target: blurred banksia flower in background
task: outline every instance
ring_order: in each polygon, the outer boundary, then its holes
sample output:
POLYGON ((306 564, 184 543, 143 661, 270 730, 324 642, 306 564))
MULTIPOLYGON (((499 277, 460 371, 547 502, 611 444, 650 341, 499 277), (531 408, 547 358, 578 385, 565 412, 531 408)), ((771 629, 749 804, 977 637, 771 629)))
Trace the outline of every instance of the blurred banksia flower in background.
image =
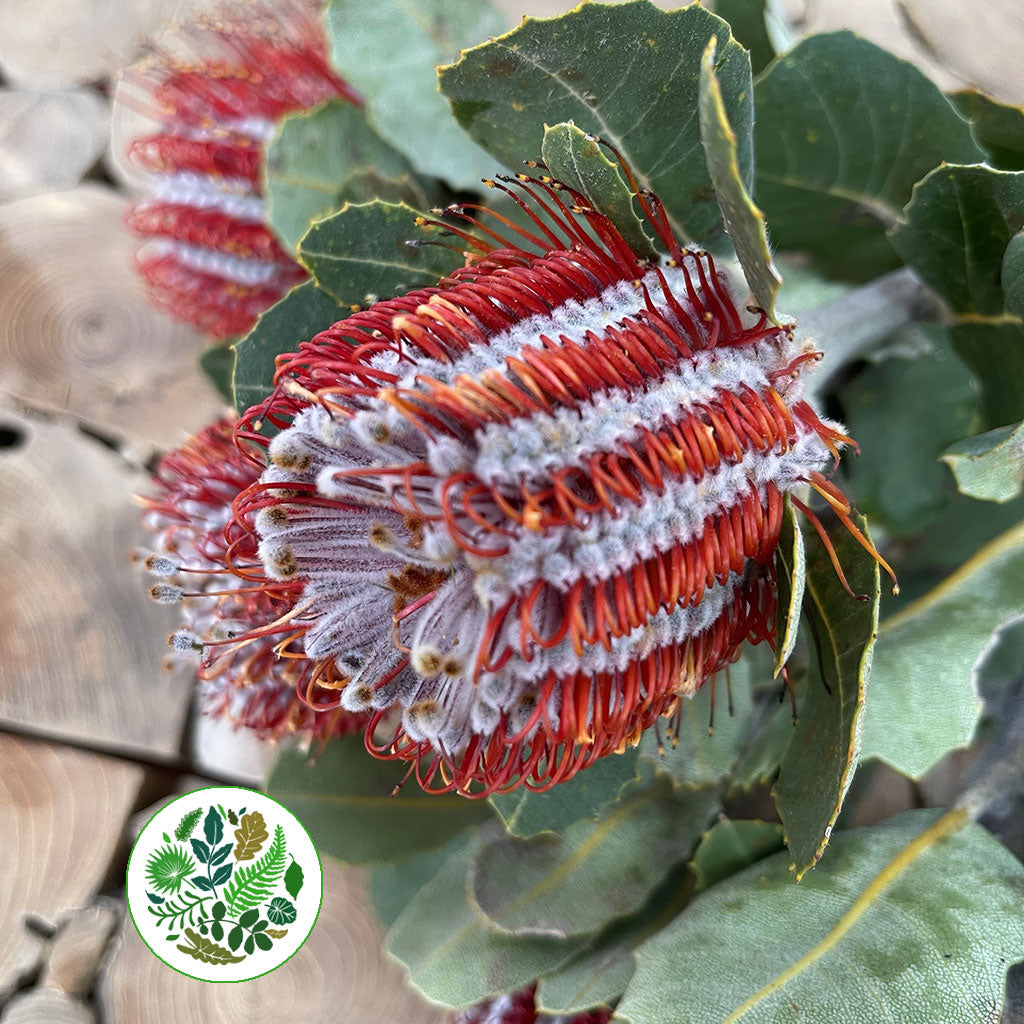
POLYGON ((611 1009, 597 1010, 578 1014, 553 1016, 537 1012, 535 1005, 535 987, 523 989, 510 995, 496 997, 459 1012, 455 1015, 452 1024, 608 1024, 611 1017, 611 1009))
POLYGON ((300 588, 300 609, 290 621, 314 667, 307 699, 323 687, 340 695, 313 703, 373 714, 365 739, 376 755, 411 762, 423 787, 480 796, 517 787, 546 788, 629 744, 738 656, 744 641, 775 641, 774 557, 786 494, 807 483, 820 493, 868 550, 842 494, 822 473, 848 439, 803 401, 800 372, 819 355, 759 310, 738 310, 731 286, 708 253, 680 247, 655 196, 641 191, 640 204, 671 258, 658 264, 636 256, 610 221, 558 181, 524 174, 493 186, 516 195, 530 229, 454 207, 445 212, 469 227, 422 221, 460 236, 468 262, 439 283, 359 311, 278 360, 277 391, 241 417, 238 437, 268 446, 269 467, 235 502, 235 529, 257 541, 267 589, 300 588), (398 705, 403 713, 389 738, 380 738, 388 709, 398 705), (271 442, 253 429, 262 422, 281 429, 271 442))
POLYGON ((338 96, 359 103, 359 96, 331 70, 315 9, 301 0, 290 0, 271 9, 255 3, 224 4, 215 15, 180 26, 175 45, 127 72, 128 78, 144 89, 146 113, 160 122, 159 132, 131 143, 129 157, 150 174, 149 195, 130 212, 128 225, 146 240, 136 259, 154 304, 219 340, 246 333, 257 317, 306 275, 269 229, 260 180, 261 149, 274 135, 276 121, 287 113, 311 108, 338 96))
POLYGON ((251 535, 243 533, 234 538, 225 534, 235 496, 258 479, 261 467, 233 446, 231 420, 213 424, 161 460, 155 472, 153 494, 140 500, 146 510, 144 523, 154 536, 154 551, 138 556, 156 580, 149 593, 159 603, 180 604, 183 625, 170 636, 172 660, 203 661, 198 671, 203 709, 270 739, 296 733, 306 738, 326 738, 362 727, 365 719, 337 709, 320 715, 297 695, 311 673, 311 663, 303 656, 279 656, 274 649, 280 641, 279 629, 292 613, 301 588, 295 584, 251 585, 244 576, 259 564, 251 535))

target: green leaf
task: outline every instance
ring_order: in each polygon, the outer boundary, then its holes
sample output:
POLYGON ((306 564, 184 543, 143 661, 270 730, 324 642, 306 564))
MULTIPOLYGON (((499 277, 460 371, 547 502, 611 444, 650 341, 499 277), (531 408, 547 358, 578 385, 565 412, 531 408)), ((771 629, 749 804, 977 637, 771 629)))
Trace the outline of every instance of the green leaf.
MULTIPOLYGON (((844 590, 820 539, 808 548, 804 607, 820 650, 799 704, 799 720, 782 762, 774 793, 787 844, 796 866, 797 881, 821 859, 857 766, 865 692, 878 626, 880 587, 878 562, 840 525, 829 534, 852 591, 868 597, 864 602, 853 598, 844 590)), ((856 523, 867 536, 867 522, 859 516, 856 523)))
POLYGON ((407 205, 377 202, 347 206, 340 212, 313 224, 300 243, 299 256, 318 286, 342 304, 359 306, 416 288, 436 285, 441 277, 463 263, 460 255, 443 246, 407 244, 421 240, 415 221, 418 214, 407 205))
POLYGON ((224 934, 223 924, 217 919, 210 924, 210 934, 212 939, 217 942, 222 941, 224 934))
POLYGON ((421 888, 437 875, 448 858, 470 842, 468 833, 462 833, 441 847, 421 853, 387 864, 373 866, 370 870, 370 894, 377 915, 386 927, 390 927, 421 888))
POLYGON ((739 757, 747 745, 753 709, 752 689, 758 679, 771 680, 769 655, 765 648, 746 649, 738 661, 700 688, 696 694, 682 705, 677 733, 670 733, 671 741, 664 744, 665 749, 660 751, 656 730, 648 730, 642 737, 640 747, 641 759, 650 762, 658 771, 668 774, 678 783, 689 786, 720 782, 729 778, 739 757), (733 713, 729 714, 728 687, 732 692, 733 713), (714 729, 710 729, 713 693, 714 697, 714 729))
POLYGON ((268 951, 273 947, 273 942, 269 935, 262 932, 253 935, 253 939, 256 946, 263 951, 268 951))
POLYGON ((1024 487, 1024 422, 961 440, 948 448, 941 458, 951 469, 961 492, 977 499, 1005 503, 1018 495, 1024 487))
POLYGON ((255 936, 250 934, 245 940, 243 947, 244 953, 250 955, 254 952, 255 946, 255 936))
POLYGON ((770 319, 777 323, 774 305, 782 282, 770 255, 764 215, 754 203, 744 182, 738 159, 737 138, 730 124, 715 66, 717 38, 712 38, 705 49, 700 68, 699 123, 708 170, 727 232, 735 250, 756 305, 763 309, 770 319))
POLYGON ((1002 259, 1001 278, 1007 311, 1011 314, 1024 319, 1024 232, 1018 232, 1008 243, 1002 259))
POLYGON ((954 324, 952 328, 953 343, 958 356, 966 363, 982 385, 981 406, 983 429, 991 429, 1024 419, 1024 327, 1014 322, 967 322, 954 324))
POLYGON ((797 641, 801 611, 805 588, 806 570, 806 557, 802 531, 788 494, 785 499, 782 526, 776 553, 778 607, 776 621, 776 650, 773 676, 777 677, 792 653, 797 641))
POLYGON ((1024 170, 1024 111, 1017 107, 1004 104, 976 89, 966 89, 949 95, 951 100, 962 115, 970 121, 975 137, 988 153, 990 163, 1003 170, 1024 170))
POLYGON ((202 817, 202 808, 198 807, 184 815, 179 824, 175 830, 175 837, 180 841, 184 842, 189 838, 202 817))
POLYGON ((243 930, 240 926, 236 925, 231 931, 228 936, 228 944, 232 952, 236 951, 241 944, 244 936, 243 930))
POLYGON ((570 940, 548 936, 514 936, 497 928, 469 899, 467 877, 476 844, 468 844, 448 859, 438 874, 418 892, 392 926, 387 937, 387 951, 406 965, 411 983, 428 998, 451 1006, 465 1006, 495 994, 505 994, 530 983, 543 973, 555 969, 586 945, 584 940, 570 940))
POLYGON ((943 510, 950 491, 948 474, 938 460, 946 447, 969 432, 979 412, 979 388, 971 373, 953 351, 948 331, 939 325, 921 325, 931 342, 931 353, 921 358, 892 358, 867 367, 838 395, 849 431, 862 447, 859 458, 844 460, 844 468, 860 508, 896 536, 906 536, 918 532, 924 524, 943 510))
POLYGON ((196 862, 180 846, 168 844, 162 848, 155 850, 150 856, 146 864, 145 875, 148 884, 159 892, 170 894, 178 893, 184 880, 196 869, 196 862))
POLYGON ((703 836, 691 862, 697 890, 704 891, 784 847, 783 830, 781 824, 754 819, 736 820, 723 817, 703 836))
POLYGON ((571 936, 594 932, 612 918, 636 912, 673 864, 686 859, 718 808, 718 789, 711 786, 700 789, 678 789, 664 776, 646 789, 632 794, 600 821, 577 821, 560 834, 544 833, 531 839, 505 837, 489 843, 477 854, 473 876, 475 901, 494 923, 506 931, 571 936))
POLYGON ((216 920, 220 920, 226 916, 226 906, 222 901, 218 901, 213 904, 211 911, 212 917, 216 920))
POLYGON ((773 27, 780 36, 784 33, 784 28, 775 16, 772 0, 715 0, 714 12, 728 22, 737 41, 749 51, 753 74, 758 75, 776 56, 776 48, 768 29, 768 21, 772 21, 773 27))
POLYGON ((261 858, 251 864, 239 867, 230 883, 224 891, 224 898, 227 905, 229 917, 235 917, 240 910, 247 911, 242 920, 269 897, 284 871, 286 854, 284 830, 278 825, 271 845, 261 858))
POLYGON ((514 836, 529 837, 544 831, 558 831, 582 819, 597 819, 603 810, 618 799, 623 788, 638 778, 638 748, 629 748, 621 754, 610 755, 599 759, 592 766, 545 792, 534 792, 523 787, 507 794, 496 794, 489 799, 504 824, 507 832, 514 836))
POLYGON ((464 52, 458 64, 440 69, 441 91, 450 99, 456 119, 482 147, 511 168, 536 155, 537 125, 569 121, 601 137, 620 151, 643 186, 653 189, 664 203, 672 227, 680 239, 706 241, 721 237, 721 220, 705 164, 696 117, 701 54, 712 36, 718 36, 720 60, 717 68, 729 121, 738 137, 738 159, 743 179, 749 183, 752 165, 752 95, 749 56, 732 38, 727 24, 696 4, 665 13, 645 0, 619 4, 585 4, 556 19, 526 18, 514 31, 464 52))
POLYGON ((199 363, 200 367, 213 384, 220 395, 229 403, 233 404, 234 398, 232 387, 232 381, 234 372, 235 352, 232 342, 228 341, 213 345, 205 349, 199 356, 199 363))
POLYGON ((199 961, 213 965, 221 965, 241 962, 245 957, 234 956, 231 951, 217 945, 214 941, 204 938, 192 929, 185 927, 184 932, 191 945, 179 945, 175 948, 199 961))
MULTIPOLYGON (((507 25, 487 0, 456 4, 445 0, 418 0, 414 5, 398 0, 331 0, 326 13, 326 28, 334 65, 366 98, 367 119, 376 132, 423 173, 442 179, 454 188, 477 188, 480 178, 494 173, 493 161, 458 129, 443 98, 438 94, 435 67, 456 57, 460 48, 503 31, 507 25)), ((538 115, 535 130, 543 123, 538 115)))
POLYGON ((1019 615, 1024 603, 1024 524, 1019 524, 991 542, 931 592, 882 622, 874 658, 872 696, 866 708, 861 756, 878 756, 902 773, 917 780, 951 750, 968 743, 981 710, 973 686, 978 664, 995 629, 1019 615))
POLYGON ((293 858, 292 863, 287 870, 284 877, 284 884, 286 890, 293 900, 296 899, 304 884, 304 874, 300 865, 293 858))
POLYGON ((218 869, 212 876, 212 882, 214 886, 222 884, 228 880, 234 868, 233 863, 227 863, 218 869))
POLYGON ((972 321, 981 318, 1000 320, 1006 316, 1006 302, 1000 279, 1003 257, 1011 238, 1024 227, 1024 172, 999 171, 985 166, 947 166, 937 167, 915 186, 912 198, 891 235, 892 245, 930 287, 943 297, 955 313, 971 315, 972 321))
POLYGON ((270 226, 288 247, 294 250, 312 221, 335 211, 341 207, 340 198, 348 178, 372 170, 382 178, 398 178, 412 173, 412 165, 369 127, 365 110, 338 98, 313 109, 288 115, 279 122, 276 135, 263 151, 262 176, 270 226))
POLYGON ((296 910, 293 904, 289 901, 281 897, 274 897, 268 906, 266 911, 268 920, 277 925, 286 925, 295 921, 297 916, 296 910))
POLYGON ((251 928, 259 918, 259 908, 253 908, 244 912, 238 919, 240 925, 244 928, 251 928))
POLYGON ((298 751, 284 751, 274 768, 267 783, 267 794, 282 803, 306 825, 318 850, 351 865, 386 862, 439 846, 463 830, 486 821, 492 812, 486 803, 454 795, 428 795, 414 785, 407 785, 392 795, 407 773, 404 764, 377 760, 366 755, 361 734, 342 737, 331 743, 313 765, 298 751))
MULTIPOLYGON (((204 833, 211 850, 220 844, 223 838, 223 819, 216 809, 211 806, 204 821, 204 833)), ((209 860, 209 856, 207 856, 206 860, 209 860)))
POLYGON ((342 309, 333 297, 318 288, 314 282, 308 281, 294 288, 273 306, 262 314, 248 334, 235 344, 236 358, 233 382, 236 409, 244 410, 261 402, 272 393, 276 356, 282 353, 294 352, 300 344, 351 313, 347 307, 342 309))
POLYGON ((638 969, 615 1013, 630 1024, 795 1024, 806 1021, 897 1021, 912 1024, 988 1019, 986 1008, 1000 1005, 1005 963, 1018 956, 1024 942, 1024 868, 999 842, 957 810, 937 820, 933 811, 910 811, 881 825, 837 834, 828 861, 799 885, 793 883, 786 854, 778 854, 713 887, 637 951, 638 969))
POLYGON ((583 194, 592 206, 609 217, 635 254, 653 258, 657 252, 634 208, 632 194, 623 178, 619 167, 606 156, 597 141, 570 122, 551 126, 545 125, 541 153, 543 161, 551 175, 583 194))
POLYGON ((757 81, 755 91, 758 160, 755 196, 770 225, 775 246, 785 249, 807 249, 826 262, 863 280, 892 269, 895 260, 882 234, 885 225, 893 223, 910 197, 913 185, 943 160, 967 163, 984 158, 967 125, 942 93, 917 68, 849 31, 810 36, 772 64, 757 81))
POLYGON ((694 888, 692 874, 685 863, 674 868, 651 894, 642 908, 628 917, 613 920, 599 933, 588 947, 567 962, 541 977, 536 994, 536 1005, 547 1013, 573 1015, 601 1005, 614 1005, 625 989, 635 969, 633 953, 637 946, 674 918, 690 899, 694 888))

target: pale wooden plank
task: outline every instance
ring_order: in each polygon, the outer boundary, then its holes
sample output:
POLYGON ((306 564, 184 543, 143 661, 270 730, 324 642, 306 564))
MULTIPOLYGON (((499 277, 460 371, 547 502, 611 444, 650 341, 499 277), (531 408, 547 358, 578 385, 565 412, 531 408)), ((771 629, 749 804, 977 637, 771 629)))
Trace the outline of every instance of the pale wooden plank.
POLYGON ((103 1020, 136 1024, 167 1024, 170 1006, 175 1024, 276 1024, 289 1020, 334 1021, 356 1024, 442 1024, 446 1015, 436 1007, 426 1004, 405 984, 400 967, 386 959, 381 949, 383 934, 369 906, 362 873, 325 860, 324 869, 325 903, 311 937, 292 959, 267 976, 235 985, 200 984, 167 968, 143 943, 129 920, 125 925, 122 943, 100 985, 98 997, 103 1020))
POLYGON ((89 905, 105 881, 123 834, 123 829, 138 794, 143 775, 142 767, 105 757, 0 733, 0 836, 0 879, 0 995, 9 992, 25 959, 25 950, 38 951, 38 939, 26 929, 25 920, 29 915, 53 923, 71 909, 89 905))
POLYGON ((123 224, 129 202, 109 189, 90 185, 64 192, 32 197, 0 206, 0 390, 33 405, 74 415, 103 433, 144 445, 173 446, 217 417, 223 404, 195 363, 206 341, 150 306, 133 265, 135 242, 123 224))
POLYGON ((46 423, 0 408, 0 427, 21 436, 20 444, 0 449, 0 674, 0 723, 15 723, 25 730, 169 758, 178 754, 190 697, 189 678, 162 668, 167 635, 176 623, 175 609, 156 606, 147 598, 145 577, 129 563, 129 550, 145 539, 131 495, 147 484, 144 474, 131 472, 118 456, 65 423, 46 423))

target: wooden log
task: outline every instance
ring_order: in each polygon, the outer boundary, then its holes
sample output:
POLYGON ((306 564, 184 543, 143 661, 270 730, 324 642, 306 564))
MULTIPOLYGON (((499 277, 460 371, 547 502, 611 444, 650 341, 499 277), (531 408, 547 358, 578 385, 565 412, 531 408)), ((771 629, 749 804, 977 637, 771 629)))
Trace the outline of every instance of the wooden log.
POLYGON ((147 484, 146 475, 130 471, 119 457, 66 423, 44 423, 0 407, 0 443, 4 437, 15 442, 0 449, 0 672, 0 723, 14 723, 24 730, 167 759, 178 756, 191 689, 188 675, 167 672, 162 666, 168 632, 176 625, 176 609, 157 606, 146 596, 147 578, 128 562, 130 550, 145 539, 132 495, 147 484))
POLYGON ((69 189, 77 184, 105 149, 109 115, 108 102, 97 92, 86 88, 48 92, 31 90, 0 90, 0 202, 42 193, 69 189))
POLYGON ((26 917, 53 924, 70 909, 88 906, 105 883, 115 855, 121 847, 124 825, 137 796, 143 776, 142 767, 97 755, 0 733, 0 836, 0 878, 0 993, 11 991, 18 965, 24 965, 25 949, 38 950, 39 940, 26 926, 26 917))
POLYGON ((381 949, 383 934, 369 906, 362 873, 325 860, 323 909, 311 936, 293 958, 269 975, 238 985, 200 984, 167 968, 148 950, 129 920, 126 924, 120 946, 97 990, 103 1020, 136 1024, 167 1024, 169 1008, 173 1008, 174 1024, 272 1024, 294 1020, 350 1022, 354 1024, 442 1024, 446 1017, 440 1009, 426 1003, 406 985, 398 965, 386 959, 381 949))
POLYGON ((119 920, 118 907, 107 898, 92 906, 68 912, 59 923, 58 930, 47 951, 46 966, 39 983, 44 987, 58 990, 68 996, 83 998, 92 990, 105 949, 119 920))
POLYGON ((59 991, 43 989, 37 989, 19 995, 12 999, 5 1009, 3 1016, 3 1024, 95 1024, 96 1018, 91 1009, 83 1003, 59 991))
POLYGON ((107 188, 83 186, 71 191, 33 197, 0 206, 0 390, 34 406, 69 413, 102 433, 152 447, 173 445, 215 419, 223 404, 196 364, 205 339, 151 307, 133 265, 134 243, 123 223, 128 201, 107 188))

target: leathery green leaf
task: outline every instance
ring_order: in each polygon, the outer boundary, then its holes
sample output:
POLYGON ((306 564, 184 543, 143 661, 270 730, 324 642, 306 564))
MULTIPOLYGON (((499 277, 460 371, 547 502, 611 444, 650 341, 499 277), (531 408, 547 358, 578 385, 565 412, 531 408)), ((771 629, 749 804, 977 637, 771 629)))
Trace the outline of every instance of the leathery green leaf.
POLYGON ((777 641, 773 676, 777 677, 792 653, 797 641, 806 577, 806 557, 802 531, 788 494, 785 498, 783 520, 776 555, 778 588, 777 592, 778 606, 776 624, 777 641))
POLYGON ((319 851, 349 864, 385 863, 440 846, 468 827, 483 823, 492 815, 486 803, 451 795, 429 795, 411 784, 392 794, 405 775, 405 767, 397 763, 377 761, 366 754, 361 735, 349 735, 333 741, 312 765, 299 751, 285 751, 276 763, 267 783, 267 793, 292 811, 306 825, 319 851))
POLYGON ((234 373, 235 357, 235 350, 231 341, 211 345, 200 354, 199 361, 200 367, 211 381, 221 396, 227 401, 233 404, 234 398, 232 382, 234 373))
MULTIPOLYGON (((506 22, 487 0, 455 3, 448 0, 331 0, 324 18, 333 61, 343 75, 366 99, 367 118, 372 128, 420 172, 444 180, 454 188, 477 189, 481 178, 495 173, 494 161, 458 128, 443 97, 438 94, 435 67, 458 56, 459 49, 506 30, 506 22)), ((535 131, 543 121, 534 120, 535 131)))
POLYGON ((308 281, 295 287, 273 306, 262 314, 248 334, 234 345, 235 359, 232 382, 235 405, 238 410, 244 410, 262 401, 273 392, 276 355, 295 351, 300 344, 349 314, 349 309, 342 309, 334 298, 318 288, 314 282, 308 281))
POLYGON ((971 322, 1011 320, 1020 323, 1019 317, 1008 313, 1001 278, 1003 256, 1012 238, 1024 227, 1024 172, 1001 171, 985 166, 957 166, 952 164, 936 168, 915 186, 912 198, 891 235, 892 244, 929 286, 942 296, 956 313, 966 315, 971 322))
POLYGON ((552 176, 583 194, 592 206, 609 217, 635 254, 652 258, 656 254, 656 250, 633 206, 633 196, 618 167, 603 152, 598 142, 573 124, 569 122, 545 127, 541 151, 543 162, 552 176))
MULTIPOLYGON (((839 524, 829 534, 852 591, 867 598, 858 601, 843 589, 822 542, 813 543, 808 550, 804 607, 813 627, 813 638, 818 647, 819 659, 812 659, 812 669, 800 703, 798 723, 780 767, 780 774, 773 791, 798 879, 822 857, 858 763, 861 720, 877 631, 880 594, 879 565, 846 529, 839 524)), ((857 524, 867 536, 867 522, 861 517, 857 524)))
POLYGON ((1018 107, 1004 104, 980 91, 972 88, 959 91, 949 97, 961 114, 970 121, 976 138, 988 153, 990 162, 996 167, 1006 170, 1024 170, 1024 111, 1018 107))
POLYGON ((782 281, 773 263, 769 249, 764 215, 754 203, 744 182, 738 161, 737 138, 730 124, 715 66, 717 38, 713 37, 704 51, 700 72, 699 116, 701 137, 708 169, 727 232, 732 242, 755 302, 773 321, 777 322, 774 306, 782 281))
POLYGON ((458 63, 440 70, 441 89, 451 102, 456 119, 479 144, 511 168, 535 156, 537 124, 569 121, 615 145, 643 186, 653 189, 664 204, 671 226, 681 240, 708 242, 721 237, 721 220, 705 165, 696 111, 701 56, 712 35, 719 38, 718 74, 728 118, 737 137, 738 163, 748 185, 753 165, 752 128, 752 91, 749 56, 732 38, 728 25, 696 3, 665 13, 646 0, 618 4, 585 3, 559 18, 527 18, 511 32, 464 52, 458 63))
POLYGON ((704 891, 762 859, 784 848, 783 827, 777 823, 753 819, 733 819, 722 817, 702 838, 691 862, 697 890, 704 891))
POLYGON ((919 778, 948 752, 968 742, 981 712, 974 679, 992 634, 999 626, 1019 616, 1024 603, 1024 524, 1019 524, 988 544, 943 582, 899 613, 882 622, 874 659, 872 697, 866 708, 861 756, 877 756, 910 778, 919 778))
POLYGON ((336 211, 341 205, 340 197, 346 180, 358 172, 373 169, 379 179, 398 179, 413 172, 408 161, 379 137, 367 123, 365 110, 343 100, 333 100, 311 110, 288 115, 279 123, 276 134, 263 152, 262 175, 270 225, 287 246, 295 249, 312 221, 336 211))
POLYGON ((512 935, 495 927, 471 900, 467 886, 475 842, 452 854, 440 870, 413 898, 393 924, 387 935, 387 950, 407 967, 411 983, 430 999, 451 1006, 466 1006, 491 995, 505 994, 532 982, 545 971, 553 970, 585 947, 586 939, 512 935))
POLYGON ((1001 281, 1004 292, 1007 311, 1024 321, 1024 231, 1017 233, 1008 243, 1002 258, 1001 281))
POLYGON ((729 23, 735 37, 750 53, 753 74, 758 75, 774 58, 778 50, 788 48, 787 32, 775 8, 779 5, 773 0, 715 0, 713 6, 714 12, 729 23))
POLYGON ((389 298, 415 288, 436 285, 439 279, 463 262, 459 255, 444 247, 415 244, 424 237, 416 226, 417 213, 406 205, 376 201, 364 204, 346 206, 338 213, 314 223, 300 242, 299 257, 320 288, 335 298, 340 304, 360 306, 380 298, 389 298))
POLYGON ((1019 495, 1024 485, 1024 423, 1012 425, 962 440, 948 448, 942 457, 954 474, 960 491, 974 498, 1004 503, 1019 495))
POLYGON ((718 808, 718 787, 678 789, 662 776, 650 786, 631 794, 600 821, 578 821, 560 834, 544 833, 531 839, 504 837, 485 845, 476 858, 473 889, 476 902, 494 924, 510 932, 570 936, 592 933, 611 919, 635 912, 673 864, 687 859, 718 808))
POLYGON ((873 275, 892 268, 892 257, 883 235, 884 227, 896 221, 916 182, 943 161, 969 163, 985 157, 966 123, 949 101, 917 68, 853 33, 842 31, 809 37, 770 65, 755 86, 758 164, 755 196, 771 227, 774 244, 780 248, 804 248, 834 263, 856 250, 860 269, 873 275))
POLYGON ((545 792, 535 792, 522 787, 511 793, 493 795, 489 799, 510 835, 529 837, 544 831, 559 831, 582 819, 597 819, 604 809, 617 801, 623 788, 638 779, 638 749, 634 748, 598 759, 592 766, 545 792))
POLYGON ((939 818, 934 811, 909 811, 882 824, 837 834, 828 859, 799 885, 794 884, 785 853, 770 856, 697 897, 672 923, 637 949, 637 970, 616 1010, 617 1017, 632 1024, 781 1024, 831 1020, 867 1024, 886 1019, 908 1024, 990 1020, 1001 1003, 1006 964, 1019 956, 1024 940, 1024 867, 1000 843, 958 809, 939 818))

